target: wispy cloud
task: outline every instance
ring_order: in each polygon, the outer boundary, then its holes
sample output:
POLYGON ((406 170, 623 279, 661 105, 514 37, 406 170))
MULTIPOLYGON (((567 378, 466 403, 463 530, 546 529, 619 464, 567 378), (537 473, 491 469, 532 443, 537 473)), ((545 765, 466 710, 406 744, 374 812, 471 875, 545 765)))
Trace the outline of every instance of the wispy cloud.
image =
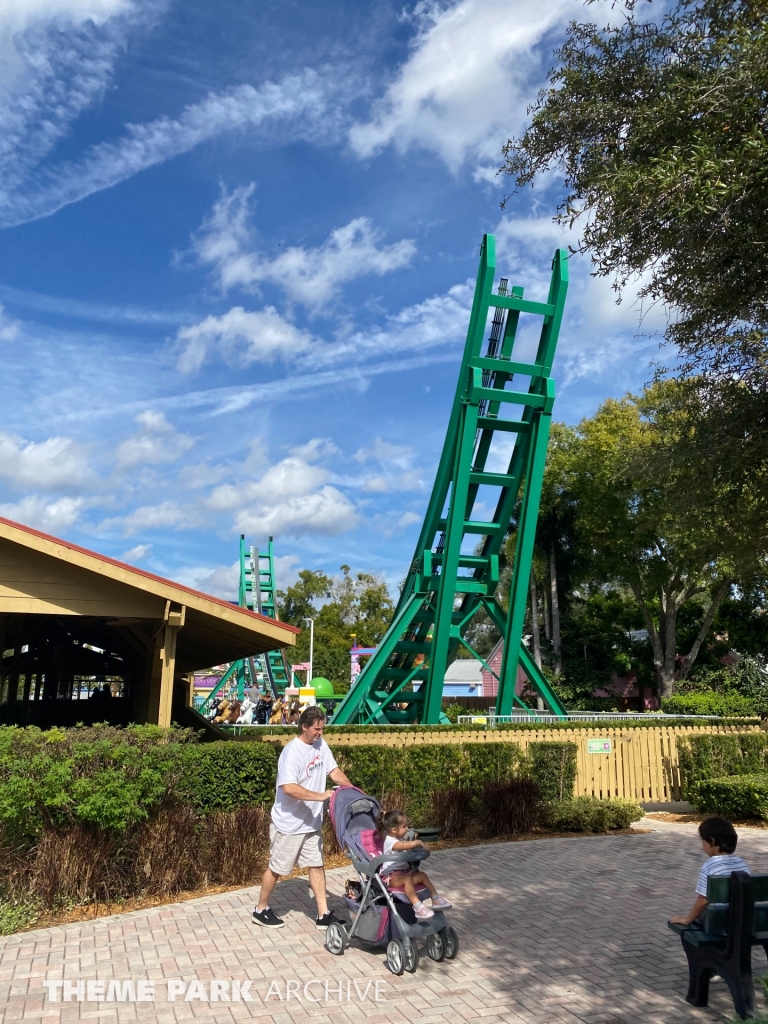
POLYGON ((434 151, 455 173, 468 158, 493 172, 499 164, 501 147, 509 132, 516 130, 525 118, 527 104, 538 84, 531 81, 542 59, 535 49, 545 34, 579 6, 572 0, 542 0, 533 6, 528 0, 464 0, 448 5, 432 0, 422 0, 413 11, 418 29, 411 54, 366 123, 358 123, 350 130, 350 142, 356 155, 368 158, 390 144, 403 152, 414 145, 434 151))
POLYGON ((0 208, 11 216, 15 194, 35 166, 48 155, 59 140, 68 132, 73 121, 101 97, 110 80, 129 36, 150 24, 165 5, 163 0, 5 0, 0 6, 0 192, 0 208))
POLYGON ((271 283, 283 289, 290 298, 318 313, 339 294, 341 286, 357 278, 371 274, 380 276, 409 265, 416 251, 415 243, 408 238, 388 245, 383 244, 383 233, 366 217, 355 218, 343 227, 335 228, 323 243, 316 247, 289 246, 271 259, 254 249, 253 233, 249 224, 249 203, 256 186, 252 184, 222 194, 194 240, 194 248, 201 263, 213 267, 222 291, 237 287, 256 291, 263 283, 271 283))
MULTIPOLYGON (((243 85, 211 94, 198 103, 188 105, 176 119, 165 116, 144 124, 128 124, 123 138, 97 143, 81 160, 59 164, 26 178, 23 187, 0 196, 0 226, 10 226, 53 214, 63 207, 116 184, 146 169, 189 151, 203 142, 233 130, 253 130, 279 123, 283 137, 315 137, 322 124, 326 140, 333 135, 334 113, 328 111, 329 75, 308 69, 259 86, 243 85)), ((339 93, 339 77, 333 78, 335 91, 339 93)))

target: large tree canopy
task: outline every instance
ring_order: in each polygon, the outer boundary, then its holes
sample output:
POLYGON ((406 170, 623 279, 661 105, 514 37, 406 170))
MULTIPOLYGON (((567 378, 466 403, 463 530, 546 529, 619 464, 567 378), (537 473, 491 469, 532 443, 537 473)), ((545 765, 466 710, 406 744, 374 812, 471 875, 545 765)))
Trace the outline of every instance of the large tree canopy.
POLYGON ((594 416, 582 421, 556 463, 561 487, 575 502, 577 535, 590 556, 593 579, 628 587, 640 608, 651 641, 659 691, 664 695, 672 693, 677 668, 685 676, 692 667, 720 604, 735 583, 745 588, 764 573, 768 539, 768 523, 759 490, 733 486, 701 465, 695 454, 704 446, 691 413, 687 382, 667 381, 646 389, 641 396, 606 401, 594 416), (707 607, 698 632, 679 667, 677 663, 678 616, 683 606, 695 599, 707 607))
POLYGON ((613 26, 572 23, 548 81, 531 110, 531 123, 522 138, 507 143, 503 170, 522 188, 552 169, 564 173, 566 194, 558 213, 561 220, 572 223, 582 217, 582 247, 591 253, 598 274, 614 277, 619 287, 644 274, 643 296, 666 304, 672 317, 667 336, 699 365, 722 370, 761 367, 768 324, 768 15, 766 0, 680 0, 667 14, 652 21, 638 18, 631 0, 624 18, 612 10, 613 26))

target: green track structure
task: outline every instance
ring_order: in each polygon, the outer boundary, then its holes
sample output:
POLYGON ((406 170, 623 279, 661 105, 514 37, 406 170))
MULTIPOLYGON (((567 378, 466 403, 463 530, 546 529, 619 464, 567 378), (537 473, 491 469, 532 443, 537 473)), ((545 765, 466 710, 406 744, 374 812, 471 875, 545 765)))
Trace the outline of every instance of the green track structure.
POLYGON ((491 671, 465 638, 467 627, 483 607, 505 640, 499 679, 496 715, 509 715, 514 706, 528 710, 515 692, 519 665, 552 713, 563 716, 567 712, 522 642, 533 550, 555 393, 551 373, 568 285, 567 250, 555 251, 547 302, 525 301, 522 287, 509 290, 503 277, 494 295, 495 237, 485 234, 459 380, 437 475, 416 549, 390 628, 334 715, 333 724, 435 724, 445 720, 441 710, 444 673, 462 645, 491 671), (512 356, 521 313, 542 318, 540 338, 534 363, 513 361, 512 356), (508 611, 495 596, 499 579, 499 555, 516 509, 517 529, 508 611), (497 448, 508 452, 510 439, 514 442, 506 473, 485 470, 489 457, 498 462, 497 448), (493 517, 473 518, 475 503, 482 507, 496 506, 493 517), (529 380, 527 390, 508 389, 515 376, 529 380), (482 355, 483 341, 489 331, 487 349, 482 355))
MULTIPOLYGON (((273 538, 269 536, 266 554, 251 546, 246 557, 245 537, 241 534, 240 543, 240 605, 272 619, 278 620, 276 586, 274 567, 273 538)), ((289 670, 282 651, 269 651, 261 660, 273 696, 277 697, 289 684, 289 670)))
MULTIPOLYGON (((279 619, 276 600, 276 585, 274 569, 273 538, 269 537, 267 552, 262 554, 257 547, 245 545, 245 536, 241 534, 239 555, 240 577, 238 603, 240 607, 247 608, 272 619, 279 619)), ((246 687, 256 684, 260 669, 274 698, 283 692, 288 684, 289 671, 282 651, 271 651, 266 654, 238 660, 232 663, 199 710, 204 713, 221 690, 235 679, 237 684, 237 698, 243 700, 246 687)))

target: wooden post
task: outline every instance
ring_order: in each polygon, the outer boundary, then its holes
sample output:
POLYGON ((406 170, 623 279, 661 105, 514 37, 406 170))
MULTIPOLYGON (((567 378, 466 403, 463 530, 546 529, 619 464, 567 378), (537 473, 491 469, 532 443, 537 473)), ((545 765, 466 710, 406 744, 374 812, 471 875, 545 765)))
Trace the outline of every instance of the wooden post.
POLYGON ((153 662, 150 685, 148 721, 164 728, 170 727, 176 654, 176 649, 178 630, 184 626, 186 607, 182 606, 171 609, 171 602, 167 601, 164 623, 155 638, 155 655, 153 662))

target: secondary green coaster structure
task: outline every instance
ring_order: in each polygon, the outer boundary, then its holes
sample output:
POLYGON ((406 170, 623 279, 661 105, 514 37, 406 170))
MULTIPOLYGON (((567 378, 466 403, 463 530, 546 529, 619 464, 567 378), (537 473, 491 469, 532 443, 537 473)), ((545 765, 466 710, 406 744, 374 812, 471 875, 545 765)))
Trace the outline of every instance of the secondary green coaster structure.
MULTIPOLYGON (((258 548, 246 545, 245 537, 241 534, 239 553, 240 578, 238 603, 240 607, 246 608, 273 619, 278 619, 274 566, 273 537, 269 538, 266 552, 260 552, 258 548)), ((288 683, 289 671, 282 651, 271 651, 266 654, 239 660, 232 663, 200 708, 200 713, 205 713, 218 693, 235 679, 237 684, 237 697, 242 701, 246 688, 257 683, 259 672, 263 675, 266 686, 274 698, 283 693, 288 683)))
POLYGON ((446 667, 454 660, 461 644, 491 671, 464 636, 473 618, 483 607, 504 638, 504 653, 498 680, 497 715, 509 715, 514 707, 529 710, 515 691, 519 665, 552 713, 562 716, 567 712, 522 642, 532 557, 555 393, 551 372, 564 309, 568 280, 567 250, 555 251, 547 302, 527 301, 520 287, 509 288, 505 277, 493 293, 496 268, 494 236, 485 234, 464 353, 448 429, 435 482, 414 556, 390 627, 334 715, 333 724, 435 724, 445 720, 440 708, 446 667), (517 528, 508 610, 503 609, 496 595, 499 579, 499 555, 514 514, 517 528), (512 357, 522 315, 541 319, 538 346, 534 362, 515 361, 512 357), (507 465, 505 473, 485 468, 489 465, 507 465))

